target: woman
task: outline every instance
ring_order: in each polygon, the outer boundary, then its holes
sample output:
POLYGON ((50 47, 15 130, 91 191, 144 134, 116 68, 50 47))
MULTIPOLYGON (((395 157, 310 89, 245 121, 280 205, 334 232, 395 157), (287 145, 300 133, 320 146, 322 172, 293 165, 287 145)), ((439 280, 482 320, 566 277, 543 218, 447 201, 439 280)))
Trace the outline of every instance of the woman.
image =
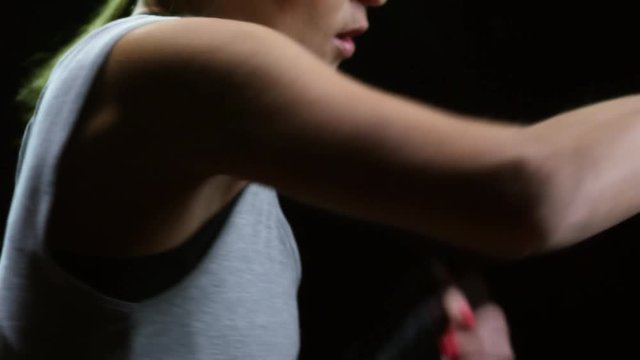
POLYGON ((629 96, 565 113, 531 127, 508 125, 454 114, 378 90, 336 72, 335 66, 354 54, 353 39, 367 30, 366 7, 383 5, 381 0, 182 0, 138 3, 133 17, 109 24, 79 42, 57 65, 40 100, 27 135, 9 220, 0 275, 0 318, 5 339, 5 357, 32 358, 283 359, 295 357, 298 341, 295 295, 301 271, 293 239, 272 187, 293 197, 336 211, 434 236, 451 244, 497 256, 512 258, 568 246, 634 215, 640 207, 640 194, 634 191, 640 170, 624 156, 638 147, 640 98, 629 96), (193 15, 180 19, 142 14, 193 15))

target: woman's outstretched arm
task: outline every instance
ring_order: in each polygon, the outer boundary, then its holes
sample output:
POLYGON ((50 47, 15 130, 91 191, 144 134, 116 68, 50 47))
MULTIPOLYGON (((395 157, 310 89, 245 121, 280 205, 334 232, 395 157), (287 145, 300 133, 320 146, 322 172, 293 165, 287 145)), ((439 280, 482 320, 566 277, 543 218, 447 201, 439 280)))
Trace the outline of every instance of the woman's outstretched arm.
POLYGON ((269 184, 288 195, 335 211, 428 234, 454 244, 494 255, 513 257, 573 243, 634 215, 640 208, 640 194, 636 184, 640 177, 640 165, 630 157, 640 149, 640 97, 624 98, 565 113, 534 126, 525 127, 486 121, 452 113, 376 89, 333 70, 287 37, 263 26, 228 20, 190 18, 150 25, 127 35, 115 47, 102 72, 101 94, 110 100, 108 110, 118 116, 96 116, 81 135, 88 140, 99 137, 103 140, 126 131, 132 139, 148 138, 144 149, 152 156, 168 155, 166 165, 184 169, 186 164, 201 177, 224 173, 269 184))

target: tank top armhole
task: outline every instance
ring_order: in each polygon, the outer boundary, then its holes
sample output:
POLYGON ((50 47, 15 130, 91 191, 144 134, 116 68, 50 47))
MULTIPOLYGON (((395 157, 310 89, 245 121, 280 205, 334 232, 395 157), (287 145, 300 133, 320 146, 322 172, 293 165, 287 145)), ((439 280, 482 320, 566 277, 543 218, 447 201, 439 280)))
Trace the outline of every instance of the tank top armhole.
POLYGON ((244 191, 243 190, 209 220, 192 236, 178 247, 158 254, 128 258, 122 258, 91 256, 81 256, 58 252, 51 252, 50 256, 67 273, 99 293, 118 300, 135 303, 150 299, 177 284, 196 268, 211 247, 215 245, 215 241, 229 216, 231 211, 244 191))

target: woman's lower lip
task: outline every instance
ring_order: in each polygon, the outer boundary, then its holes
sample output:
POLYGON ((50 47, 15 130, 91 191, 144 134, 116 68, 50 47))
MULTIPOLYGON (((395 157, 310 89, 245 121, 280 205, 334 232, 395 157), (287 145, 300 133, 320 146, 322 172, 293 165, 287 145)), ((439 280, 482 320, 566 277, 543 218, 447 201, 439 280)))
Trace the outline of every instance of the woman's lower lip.
POLYGON ((334 37, 334 43, 340 52, 343 57, 348 58, 352 57, 355 52, 356 48, 355 44, 352 38, 350 37, 346 37, 342 38, 334 37))

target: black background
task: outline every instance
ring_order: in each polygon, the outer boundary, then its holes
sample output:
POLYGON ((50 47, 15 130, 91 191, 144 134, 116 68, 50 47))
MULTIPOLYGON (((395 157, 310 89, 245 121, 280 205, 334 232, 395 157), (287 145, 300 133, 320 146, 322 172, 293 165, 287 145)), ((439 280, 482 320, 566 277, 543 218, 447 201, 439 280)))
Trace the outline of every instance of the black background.
MULTIPOLYGON (((639 219, 633 219, 579 246, 563 252, 509 264, 494 263, 433 244, 419 251, 411 245, 419 238, 390 229, 341 218, 283 199, 284 207, 298 238, 304 266, 300 303, 303 343, 302 358, 333 359, 364 337, 384 319, 395 300, 408 287, 425 287, 427 292, 435 290, 433 274, 425 272, 424 278, 407 275, 432 258, 442 258, 461 279, 470 271, 484 276, 492 297, 505 308, 512 330, 512 339, 519 359, 602 359, 637 358, 635 347, 638 319, 636 285, 639 219)), ((356 57, 342 67, 345 71, 372 84, 437 105, 477 115, 527 123, 582 105, 640 91, 638 23, 632 4, 619 1, 595 2, 522 1, 509 3, 468 0, 428 1, 391 0, 386 7, 371 12, 371 32, 361 39, 356 57)), ((2 66, 2 119, 0 123, 0 218, 4 219, 12 188, 17 143, 22 127, 12 103, 18 85, 28 71, 33 54, 51 51, 64 43, 99 3, 75 0, 62 2, 33 1, 17 3, 3 10, 3 57, 9 61, 2 66)), ((629 153, 629 163, 636 162, 639 154, 629 153)))

